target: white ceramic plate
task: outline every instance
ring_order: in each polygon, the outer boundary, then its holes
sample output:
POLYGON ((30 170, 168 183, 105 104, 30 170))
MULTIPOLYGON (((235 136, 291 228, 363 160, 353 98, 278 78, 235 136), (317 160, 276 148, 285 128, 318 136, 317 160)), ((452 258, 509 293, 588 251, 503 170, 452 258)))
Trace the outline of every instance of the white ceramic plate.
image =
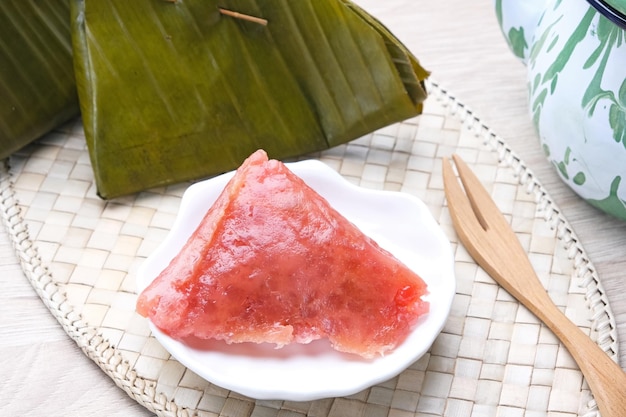
MULTIPOLYGON (((203 378, 222 387, 256 399, 275 399, 299 401, 350 395, 396 376, 418 359, 427 351, 441 330, 448 316, 455 288, 453 255, 448 240, 424 204, 418 199, 404 193, 369 190, 354 186, 322 162, 309 160, 288 164, 289 168, 329 201, 331 205, 422 277, 428 284, 430 311, 417 325, 407 339, 390 354, 371 360, 333 350, 326 341, 319 340, 307 345, 294 344, 280 349, 274 349, 273 345, 255 344, 228 344, 218 341, 207 342, 201 349, 192 348, 167 336, 150 323, 153 334, 176 359, 203 378)), ((162 271, 181 248, 232 176, 232 172, 190 186, 183 196, 177 218, 167 238, 145 262, 138 271, 138 285, 140 292, 162 271)))

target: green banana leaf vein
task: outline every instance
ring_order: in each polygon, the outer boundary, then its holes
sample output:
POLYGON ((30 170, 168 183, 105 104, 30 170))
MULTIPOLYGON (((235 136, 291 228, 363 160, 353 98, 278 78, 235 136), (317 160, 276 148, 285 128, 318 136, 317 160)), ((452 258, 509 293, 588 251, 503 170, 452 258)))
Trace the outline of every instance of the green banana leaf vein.
POLYGON ((69 0, 42 1, 22 0, 20 1, 0 1, 0 98, 0 158, 4 158, 63 123, 77 116, 80 111, 73 70, 72 43, 70 21, 70 5, 69 0))
POLYGON ((84 127, 99 194, 106 199, 157 186, 214 175, 235 168, 254 150, 262 148, 273 158, 288 158, 338 145, 390 124, 419 114, 426 95, 422 82, 428 75, 415 58, 382 24, 352 3, 344 0, 230 0, 217 2, 208 0, 165 1, 161 0, 73 0, 72 9, 74 61, 84 127), (223 14, 220 8, 267 20, 267 26, 223 14))

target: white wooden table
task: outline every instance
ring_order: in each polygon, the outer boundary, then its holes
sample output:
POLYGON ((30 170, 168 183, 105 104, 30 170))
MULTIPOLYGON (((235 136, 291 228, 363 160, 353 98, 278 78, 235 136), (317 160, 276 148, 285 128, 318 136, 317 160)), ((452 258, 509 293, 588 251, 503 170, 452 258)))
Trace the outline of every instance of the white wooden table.
MULTIPOLYGON (((563 184, 543 155, 528 115, 526 89, 525 68, 510 54, 497 25, 491 0, 449 0, 428 2, 415 0, 358 0, 357 2, 388 25, 432 73, 432 77, 467 105, 517 152, 545 186, 576 232, 598 272, 618 324, 622 366, 626 366, 626 278, 623 272, 626 268, 626 224, 611 218, 588 206, 563 184)), ((145 416, 150 414, 114 385, 105 374, 78 349, 51 316, 23 276, 4 229, 0 228, 0 366, 0 415, 61 416, 101 415, 106 416, 145 416)))

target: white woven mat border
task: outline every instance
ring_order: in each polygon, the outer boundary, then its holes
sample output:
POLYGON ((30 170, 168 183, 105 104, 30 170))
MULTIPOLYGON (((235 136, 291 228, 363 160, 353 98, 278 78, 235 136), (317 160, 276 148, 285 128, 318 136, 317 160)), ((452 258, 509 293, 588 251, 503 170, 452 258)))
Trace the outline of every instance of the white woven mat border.
MULTIPOLYGON (((53 279, 49 270, 40 257, 21 214, 10 171, 9 158, 0 165, 0 214, 25 275, 43 302, 65 331, 89 357, 122 389, 132 398, 149 410, 159 415, 187 417, 194 413, 179 406, 164 395, 159 393, 128 364, 117 350, 94 328, 86 324, 74 310, 53 279)), ((557 233, 557 237, 565 244, 569 259, 573 260, 576 274, 586 289, 586 298, 591 305, 593 329, 597 331, 597 343, 616 362, 618 357, 618 345, 615 322, 605 292, 594 268, 575 233, 541 184, 512 149, 468 108, 437 83, 431 81, 427 83, 431 98, 440 101, 450 114, 459 117, 465 127, 483 139, 484 144, 497 154, 498 160, 513 169, 521 185, 525 186, 526 192, 535 196, 535 200, 541 212, 545 214, 544 219, 557 233)), ((599 414, 593 400, 585 417, 595 416, 599 414)))

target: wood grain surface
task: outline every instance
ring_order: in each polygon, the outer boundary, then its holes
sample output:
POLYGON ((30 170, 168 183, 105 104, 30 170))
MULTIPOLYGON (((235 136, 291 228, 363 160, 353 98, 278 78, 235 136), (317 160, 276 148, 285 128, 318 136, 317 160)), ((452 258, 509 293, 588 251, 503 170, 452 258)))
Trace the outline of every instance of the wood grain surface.
MULTIPOLYGON (((417 0, 357 0, 359 4, 386 24, 414 53, 431 72, 434 79, 469 107, 516 151, 544 185, 575 231, 595 266, 605 289, 618 325, 621 366, 626 365, 626 278, 626 224, 601 213, 586 204, 564 185, 542 153, 528 114, 525 69, 509 50, 498 28, 491 0, 429 2, 417 0)), ((35 293, 22 273, 5 230, 0 228, 0 350, 0 416, 28 415, 33 416, 146 416, 151 414, 132 400, 89 360, 65 334, 35 293)))

